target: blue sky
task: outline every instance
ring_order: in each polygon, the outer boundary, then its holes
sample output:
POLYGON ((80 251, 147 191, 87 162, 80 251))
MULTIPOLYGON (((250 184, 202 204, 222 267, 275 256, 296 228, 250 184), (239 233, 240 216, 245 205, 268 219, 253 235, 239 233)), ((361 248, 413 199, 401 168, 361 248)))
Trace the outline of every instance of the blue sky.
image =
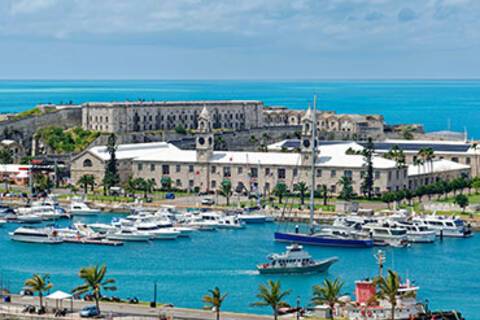
POLYGON ((96 79, 236 79, 383 78, 480 78, 480 0, 173 0, 0 0, 0 78, 9 79, 51 78, 96 79))

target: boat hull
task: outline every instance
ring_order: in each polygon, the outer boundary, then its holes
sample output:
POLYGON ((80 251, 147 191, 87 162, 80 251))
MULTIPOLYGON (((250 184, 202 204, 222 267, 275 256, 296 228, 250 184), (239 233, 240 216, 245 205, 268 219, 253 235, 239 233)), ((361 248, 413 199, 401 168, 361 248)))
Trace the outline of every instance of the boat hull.
POLYGON ((70 211, 70 214, 76 216, 93 216, 98 215, 98 212, 94 210, 74 210, 70 211))
POLYGON ((320 273, 327 272, 331 265, 338 261, 338 258, 334 257, 326 260, 320 261, 317 263, 312 265, 299 267, 272 268, 265 268, 259 265, 257 268, 260 274, 292 274, 315 273, 320 273))
POLYGON ((291 233, 275 232, 274 235, 275 241, 282 242, 296 243, 301 244, 321 246, 338 247, 361 248, 371 248, 374 244, 373 240, 367 239, 368 240, 354 239, 335 239, 315 236, 311 235, 296 233, 291 233))
POLYGON ((53 237, 51 238, 33 237, 18 235, 11 235, 11 240, 21 242, 28 243, 32 243, 53 244, 59 244, 63 242, 62 238, 53 237))

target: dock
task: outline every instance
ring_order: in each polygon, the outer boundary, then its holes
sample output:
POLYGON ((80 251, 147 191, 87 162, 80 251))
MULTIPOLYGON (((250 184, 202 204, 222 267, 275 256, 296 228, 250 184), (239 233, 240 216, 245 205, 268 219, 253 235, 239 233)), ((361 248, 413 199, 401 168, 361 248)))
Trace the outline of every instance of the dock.
POLYGON ((120 241, 115 241, 104 239, 98 239, 78 238, 65 238, 64 241, 66 243, 81 244, 90 245, 94 245, 115 246, 123 246, 124 243, 120 241))

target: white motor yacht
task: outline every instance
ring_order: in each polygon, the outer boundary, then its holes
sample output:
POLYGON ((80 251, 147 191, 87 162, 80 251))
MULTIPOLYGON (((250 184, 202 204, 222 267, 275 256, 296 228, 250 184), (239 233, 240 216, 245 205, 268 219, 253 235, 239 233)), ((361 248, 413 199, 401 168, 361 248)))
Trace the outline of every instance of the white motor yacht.
POLYGON ((16 241, 32 243, 58 244, 63 242, 63 238, 59 236, 55 230, 47 228, 36 228, 24 227, 20 227, 9 234, 12 240, 16 241))
POLYGON ((74 215, 83 216, 87 216, 96 215, 98 214, 98 210, 90 208, 85 202, 78 200, 72 200, 69 209, 70 214, 74 215))
POLYGON ((157 240, 173 240, 180 236, 180 231, 175 230, 175 228, 160 228, 156 223, 152 222, 141 222, 134 225, 134 226, 138 232, 150 235, 152 239, 157 240))
POLYGON ((21 223, 26 223, 31 224, 36 223, 40 223, 44 220, 39 215, 35 214, 31 213, 33 214, 17 214, 15 220, 21 223))
POLYGON ((256 224, 268 222, 267 216, 262 214, 257 214, 243 213, 238 215, 237 214, 238 219, 248 224, 256 224))
POLYGON ((386 223, 380 224, 373 224, 368 224, 362 225, 362 231, 360 231, 363 235, 373 239, 376 245, 389 245, 395 247, 403 247, 408 245, 408 239, 406 230, 386 223))
POLYGON ((245 224, 236 216, 222 216, 218 222, 218 228, 223 229, 240 229, 245 228, 245 224))
POLYGON ((461 238, 468 237, 473 235, 470 226, 466 226, 463 220, 453 217, 446 217, 433 214, 431 215, 421 216, 417 216, 413 218, 413 222, 414 222, 421 226, 424 226, 432 230, 434 230, 437 236, 452 237, 457 237, 461 238))
POLYGON ((110 224, 98 223, 94 223, 92 224, 88 224, 88 227, 92 229, 94 232, 101 233, 105 233, 113 231, 117 229, 116 227, 110 224))
POLYGON ((107 233, 106 238, 109 240, 130 241, 140 242, 144 242, 149 241, 152 236, 150 233, 140 232, 138 231, 134 228, 120 228, 120 229, 107 233))
POLYGON ((0 227, 1 227, 7 223, 7 221, 3 219, 0 219, 0 227))
POLYGON ((395 225, 396 227, 405 229, 407 232, 407 238, 410 243, 431 243, 435 242, 436 237, 436 233, 432 230, 425 226, 422 226, 415 223, 401 222, 396 222, 395 225))

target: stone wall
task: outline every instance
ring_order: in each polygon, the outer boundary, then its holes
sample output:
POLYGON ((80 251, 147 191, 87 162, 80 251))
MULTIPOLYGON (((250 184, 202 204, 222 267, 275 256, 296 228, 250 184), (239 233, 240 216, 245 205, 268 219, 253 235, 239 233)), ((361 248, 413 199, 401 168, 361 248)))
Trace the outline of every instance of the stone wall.
POLYGON ((82 112, 80 108, 70 108, 46 113, 41 115, 29 117, 17 120, 7 120, 0 122, 0 139, 12 139, 23 145, 28 155, 31 152, 32 146, 32 138, 34 134, 38 129, 53 125, 65 128, 69 128, 81 125, 82 112))

